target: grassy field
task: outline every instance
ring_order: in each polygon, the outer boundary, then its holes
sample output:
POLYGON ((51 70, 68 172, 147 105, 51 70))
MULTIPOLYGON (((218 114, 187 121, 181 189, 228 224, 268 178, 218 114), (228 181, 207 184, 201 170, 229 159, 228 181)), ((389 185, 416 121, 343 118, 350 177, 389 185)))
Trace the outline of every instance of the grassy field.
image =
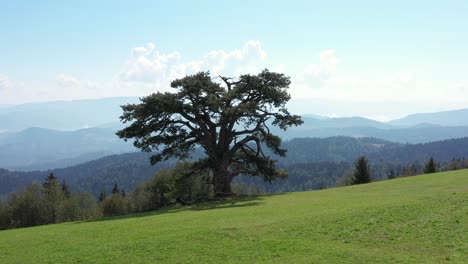
POLYGON ((222 201, 140 215, 89 222, 77 222, 5 231, 0 232, 0 263, 235 263, 468 263, 468 170, 404 178, 364 185, 309 192, 293 193, 222 201))

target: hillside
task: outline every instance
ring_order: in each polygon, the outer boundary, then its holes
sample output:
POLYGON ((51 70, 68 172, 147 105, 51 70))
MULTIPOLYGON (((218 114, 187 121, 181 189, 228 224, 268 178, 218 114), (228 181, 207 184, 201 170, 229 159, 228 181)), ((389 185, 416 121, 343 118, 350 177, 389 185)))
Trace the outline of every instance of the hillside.
MULTIPOLYGON (((16 132, 0 133, 0 167, 12 170, 25 170, 30 171, 68 167, 113 154, 136 151, 131 144, 119 139, 114 133, 124 125, 117 123, 112 123, 93 128, 89 128, 72 131, 63 131, 40 128, 31 128, 16 132)), ((465 137, 468 135, 468 127, 446 127, 431 125, 419 125, 414 127, 395 129, 384 129, 372 127, 345 127, 350 119, 328 119, 311 121, 311 118, 306 118, 303 126, 292 128, 286 132, 272 129, 275 133, 281 135, 286 141, 295 138, 311 137, 322 138, 325 142, 327 137, 345 136, 358 138, 369 137, 381 138, 388 141, 404 143, 425 143, 440 140, 465 137), (325 126, 338 126, 336 127, 323 127, 325 126)), ((325 157, 321 160, 330 160, 325 157)))
POLYGON ((292 128, 286 132, 283 133, 279 131, 277 132, 284 138, 316 137, 321 138, 336 136, 363 137, 373 137, 395 142, 415 144, 464 137, 468 136, 468 126, 443 126, 423 124, 407 127, 403 127, 397 128, 393 127, 384 129, 370 126, 331 127, 319 127, 307 126, 307 119, 305 122, 306 126, 302 127, 292 128))
MULTIPOLYGON (((360 139, 342 137, 331 137, 333 138, 320 139, 316 138, 296 139, 284 142, 283 146, 289 150, 287 158, 282 158, 279 162, 280 166, 286 166, 291 175, 287 182, 283 181, 277 182, 273 185, 266 188, 274 187, 269 191, 285 190, 280 185, 288 185, 288 181, 295 182, 287 191, 298 190, 296 185, 305 183, 315 177, 327 178, 325 182, 313 179, 314 183, 301 188, 301 190, 318 188, 322 185, 334 185, 336 178, 342 176, 345 170, 349 168, 349 164, 338 164, 338 162, 350 162, 360 155, 366 155, 379 152, 384 148, 391 149, 401 145, 381 140, 364 138, 360 139), (293 166, 298 163, 317 163, 321 163, 313 166, 308 166, 304 176, 304 166, 293 166)), ((91 192, 97 195, 103 191, 109 191, 115 183, 129 191, 136 187, 136 185, 154 175, 157 170, 173 165, 176 161, 172 160, 153 166, 149 164, 150 153, 136 152, 109 156, 77 165, 51 171, 61 180, 65 180, 74 190, 91 192)), ((41 181, 50 171, 12 172, 0 171, 0 196, 15 190, 34 181, 41 181)), ((264 185, 263 181, 255 181, 259 184, 264 185)))
POLYGON ((125 142, 116 136, 114 129, 106 128, 89 128, 72 131, 62 131, 40 128, 31 128, 15 133, 8 133, 0 138, 0 168, 19 170, 41 170, 53 168, 62 168, 82 163, 109 155, 135 151, 137 150, 129 142, 125 142))
MULTIPOLYGON (((438 162, 447 162, 455 158, 468 158, 468 138, 464 138, 434 142, 423 144, 398 144, 382 140, 369 138, 332 137, 323 139, 315 138, 304 138, 287 141, 282 146, 288 149, 287 158, 279 158, 278 165, 289 172, 289 179, 276 181, 270 185, 259 179, 246 178, 241 181, 261 185, 269 192, 279 192, 318 189, 322 186, 333 186, 338 178, 342 177, 352 166, 358 156, 364 155, 371 161, 374 177, 378 179, 386 179, 391 164, 397 172, 401 169, 400 165, 406 165, 410 163, 424 164, 431 156, 438 162)), ((48 171, 14 172, 0 170, 0 196, 16 190, 34 181, 42 181, 51 171, 61 180, 66 180, 73 190, 90 192, 96 195, 103 191, 110 191, 115 182, 129 192, 145 179, 153 176, 159 169, 174 165, 175 160, 161 163, 156 166, 151 166, 149 162, 149 153, 136 152, 109 156, 70 167, 48 171)))
POLYGON ((5 231, 0 231, 0 263, 7 263, 153 263, 157 262, 174 263, 342 263, 463 263, 468 257, 468 170, 404 178, 364 185, 309 192, 293 193, 211 202, 189 207, 176 208, 153 213, 86 222, 76 222, 5 231))
MULTIPOLYGON (((137 97, 119 97, 89 100, 61 101, 38 103, 30 103, 19 105, 9 105, 0 107, 0 168, 25 171, 42 170, 61 168, 72 166, 109 155, 135 151, 131 144, 127 143, 115 136, 115 132, 125 126, 118 118, 122 113, 120 105, 139 102, 137 97)), ((467 109, 461 110, 411 115, 402 119, 386 122, 381 122, 357 116, 353 117, 330 118, 309 114, 302 115, 304 122, 301 126, 291 128, 286 131, 272 126, 271 131, 286 140, 309 137, 324 138, 342 136, 361 138, 366 137, 379 138, 390 142, 417 144, 463 137, 468 137, 467 109)))

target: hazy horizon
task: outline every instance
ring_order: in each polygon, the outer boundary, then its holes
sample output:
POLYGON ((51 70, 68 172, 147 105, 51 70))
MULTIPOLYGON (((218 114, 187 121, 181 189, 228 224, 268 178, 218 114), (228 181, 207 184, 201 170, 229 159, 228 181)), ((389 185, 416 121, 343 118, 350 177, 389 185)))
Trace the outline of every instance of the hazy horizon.
MULTIPOLYGON (((311 106, 311 100, 292 99, 288 104, 288 107, 292 113, 302 115, 312 115, 331 118, 358 117, 362 117, 382 122, 387 122, 415 114, 435 113, 440 112, 468 109, 468 107, 455 107, 451 105, 418 105, 395 102, 350 102, 319 100, 314 100, 311 106), (371 113, 366 112, 368 108, 376 109, 371 113), (336 114, 341 111, 348 113, 342 115, 336 114), (415 111, 411 113, 410 109, 415 111)), ((38 101, 13 104, 0 104, 0 109, 31 104, 42 104, 62 102, 72 102, 94 100, 101 100, 130 98, 135 99, 139 97, 123 97, 113 97, 91 98, 63 100, 43 101, 38 101)))
POLYGON ((418 1, 367 2, 359 5, 342 1, 317 2, 299 1, 284 3, 249 3, 248 9, 239 4, 208 1, 197 3, 158 3, 151 1, 128 3, 81 1, 77 3, 62 3, 45 1, 26 5, 15 2, 2 3, 3 14, 0 21, 0 88, 0 104, 19 104, 31 102, 133 96, 142 96, 159 91, 167 91, 171 80, 200 71, 210 71, 214 77, 219 74, 235 77, 241 74, 254 74, 265 68, 284 73, 292 79, 290 90, 292 98, 289 107, 293 113, 314 114, 333 117, 358 116, 385 121, 416 113, 442 111, 468 108, 468 79, 465 74, 468 67, 468 36, 465 32, 468 25, 468 3, 461 1, 428 2, 418 1))

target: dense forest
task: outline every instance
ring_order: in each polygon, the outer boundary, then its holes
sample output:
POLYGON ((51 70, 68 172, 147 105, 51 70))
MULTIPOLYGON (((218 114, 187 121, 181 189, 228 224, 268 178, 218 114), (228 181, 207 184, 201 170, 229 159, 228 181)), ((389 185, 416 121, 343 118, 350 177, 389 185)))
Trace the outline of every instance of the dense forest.
MULTIPOLYGON (((350 172, 356 159, 360 156, 365 156, 369 159, 375 180, 384 179, 398 175, 413 175, 422 172, 423 164, 432 157, 439 163, 439 167, 448 166, 463 167, 468 155, 468 138, 454 139, 422 144, 399 144, 373 138, 332 137, 323 139, 315 138, 302 138, 286 141, 282 144, 288 150, 287 157, 278 159, 279 166, 287 171, 290 176, 286 179, 280 179, 269 185, 258 178, 240 177, 235 179, 234 186, 238 191, 247 192, 282 192, 307 190, 331 187, 350 172)), ((149 162, 150 153, 144 153, 138 152, 105 157, 97 160, 66 168, 48 171, 14 172, 0 169, 0 195, 4 196, 33 182, 39 182, 50 173, 54 173, 60 181, 65 180, 72 190, 78 192, 90 192, 97 197, 101 192, 111 189, 114 184, 118 184, 124 191, 130 191, 143 181, 154 176, 157 171, 175 166, 176 160, 170 160, 151 166, 149 162)), ((193 153, 194 158, 200 157, 201 153, 193 153)))

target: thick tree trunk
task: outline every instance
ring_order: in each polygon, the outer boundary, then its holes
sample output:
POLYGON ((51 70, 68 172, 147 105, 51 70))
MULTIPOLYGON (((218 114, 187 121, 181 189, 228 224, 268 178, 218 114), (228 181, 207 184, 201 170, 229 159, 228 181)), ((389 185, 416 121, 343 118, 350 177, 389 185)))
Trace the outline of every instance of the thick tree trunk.
POLYGON ((232 178, 229 174, 227 168, 224 168, 224 166, 219 166, 222 168, 215 169, 213 176, 214 176, 214 189, 216 196, 220 197, 221 196, 226 196, 233 195, 232 189, 231 186, 232 178))

